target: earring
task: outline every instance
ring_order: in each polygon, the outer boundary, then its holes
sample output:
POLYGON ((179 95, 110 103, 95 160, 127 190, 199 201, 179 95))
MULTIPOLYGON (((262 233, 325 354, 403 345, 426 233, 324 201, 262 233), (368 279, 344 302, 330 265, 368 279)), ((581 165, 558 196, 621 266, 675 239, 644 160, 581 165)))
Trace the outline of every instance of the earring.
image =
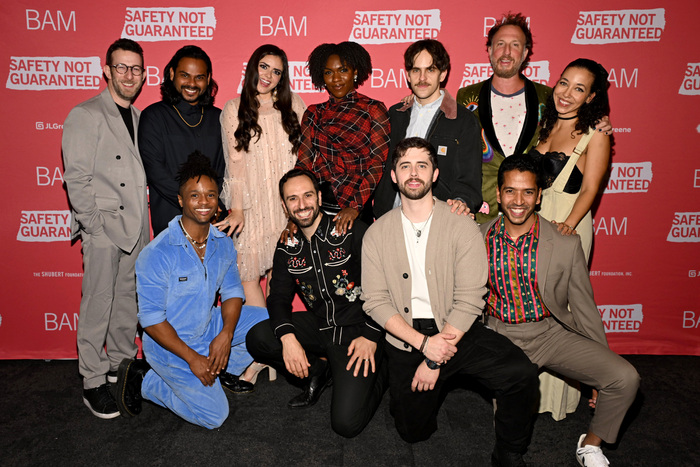
POLYGON ((272 97, 273 101, 276 101, 277 99, 277 88, 275 87, 272 93, 272 97))
POLYGON ((357 82, 357 75, 354 75, 354 82, 357 82))

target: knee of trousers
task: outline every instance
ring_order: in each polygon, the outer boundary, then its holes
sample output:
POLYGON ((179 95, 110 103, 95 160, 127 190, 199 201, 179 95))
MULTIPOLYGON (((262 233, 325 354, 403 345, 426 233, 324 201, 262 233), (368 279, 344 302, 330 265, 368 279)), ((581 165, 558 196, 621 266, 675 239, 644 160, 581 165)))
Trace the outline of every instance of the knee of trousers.
POLYGON ((192 409, 193 416, 195 420, 194 423, 208 429, 215 429, 220 427, 228 417, 229 413, 229 405, 225 395, 222 390, 223 399, 221 400, 215 399, 211 405, 203 406, 193 406, 192 409))
POLYGON ((273 357, 275 353, 272 346, 277 346, 279 343, 271 330, 269 320, 264 320, 252 327, 246 336, 246 347, 248 351, 255 360, 265 360, 266 356, 268 358, 273 357))
POLYGON ((641 378, 635 368, 629 363, 625 361, 625 365, 620 365, 620 368, 615 371, 616 376, 615 380, 611 382, 600 390, 610 394, 615 393, 624 395, 627 398, 633 400, 639 387, 641 378))
POLYGON ((332 428, 337 434, 346 438, 353 438, 360 434, 364 428, 365 425, 361 423, 360 417, 354 417, 351 419, 337 417, 332 417, 331 424, 332 428))

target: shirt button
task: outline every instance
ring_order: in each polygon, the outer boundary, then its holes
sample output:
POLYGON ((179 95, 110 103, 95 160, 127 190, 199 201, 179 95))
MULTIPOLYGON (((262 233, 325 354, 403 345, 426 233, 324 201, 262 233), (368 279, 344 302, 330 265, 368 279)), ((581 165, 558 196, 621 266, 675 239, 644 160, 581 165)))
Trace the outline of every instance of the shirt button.
POLYGON ((124 210, 124 206, 120 206, 119 208, 120 210, 124 210))
POLYGON ((120 154, 119 156, 118 154, 116 157, 117 160, 120 160, 121 158, 120 154))
POLYGON ((408 343, 404 343, 404 348, 407 349, 409 348, 409 344, 408 343))
POLYGON ((125 184, 124 183, 120 183, 120 187, 125 187, 125 184))
POLYGON ((316 271, 320 273, 322 271, 319 269, 316 271))
POLYGON ((408 273, 403 273, 403 278, 406 279, 409 277, 408 273))

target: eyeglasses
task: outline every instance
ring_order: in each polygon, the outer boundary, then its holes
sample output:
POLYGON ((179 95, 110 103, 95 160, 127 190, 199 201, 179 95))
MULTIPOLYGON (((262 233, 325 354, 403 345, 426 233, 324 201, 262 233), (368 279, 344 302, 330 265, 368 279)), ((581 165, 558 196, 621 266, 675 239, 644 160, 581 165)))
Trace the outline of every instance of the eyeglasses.
POLYGON ((120 74, 122 75, 126 74, 129 69, 134 76, 141 76, 144 70, 143 67, 137 65, 129 66, 120 63, 116 65, 109 65, 112 67, 120 74))

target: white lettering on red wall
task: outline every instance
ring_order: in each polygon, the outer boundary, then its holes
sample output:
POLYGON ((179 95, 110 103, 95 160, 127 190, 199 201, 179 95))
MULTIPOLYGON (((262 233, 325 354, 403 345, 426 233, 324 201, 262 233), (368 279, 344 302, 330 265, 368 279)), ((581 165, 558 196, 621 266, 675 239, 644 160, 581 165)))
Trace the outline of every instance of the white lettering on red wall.
POLYGON ((45 242, 70 241, 71 237, 71 231, 70 227, 71 217, 70 211, 66 210, 52 210, 50 211, 22 211, 20 217, 20 223, 17 235, 17 240, 25 242, 45 242))
POLYGON ((598 310, 602 319, 604 327, 606 333, 623 332, 639 332, 643 321, 643 313, 641 304, 630 304, 626 305, 606 305, 598 306, 598 310))
POLYGON ((302 37, 307 37, 307 17, 304 16, 298 19, 293 16, 290 16, 286 19, 281 16, 275 18, 271 16, 260 16, 260 35, 263 36, 302 37))
POLYGON ((667 238, 667 242, 682 243, 695 243, 700 242, 700 212, 676 212, 667 238))
MULTIPOLYGON (((466 63, 464 69, 461 82, 459 88, 464 87, 481 82, 491 77, 493 70, 490 63, 466 63)), ((550 77, 549 61, 534 61, 529 63, 527 67, 523 70, 523 74, 532 81, 547 85, 549 81, 550 77)))
POLYGON ((638 162, 634 163, 612 163, 610 178, 605 189, 605 193, 643 193, 648 191, 653 176, 652 169, 652 162, 638 162))
POLYGON ((684 74, 684 78, 681 85, 679 90, 679 94, 684 95, 700 95, 700 63, 688 63, 684 74))
POLYGON ((662 7, 657 9, 638 10, 581 11, 576 22, 576 27, 571 39, 571 44, 603 44, 637 42, 659 42, 665 27, 665 11, 662 7))
POLYGON ((191 8, 170 7, 166 8, 155 8, 127 7, 122 36, 133 40, 149 42, 161 41, 196 40, 212 40, 216 27, 215 7, 191 8))
POLYGON ((353 26, 348 40, 364 44, 409 43, 424 39, 437 39, 442 25, 439 8, 429 10, 410 10, 356 11, 353 21, 353 26))
POLYGON ((99 57, 26 57, 10 56, 9 74, 6 84, 6 89, 25 90, 54 90, 77 89, 99 89, 103 73, 99 57))

